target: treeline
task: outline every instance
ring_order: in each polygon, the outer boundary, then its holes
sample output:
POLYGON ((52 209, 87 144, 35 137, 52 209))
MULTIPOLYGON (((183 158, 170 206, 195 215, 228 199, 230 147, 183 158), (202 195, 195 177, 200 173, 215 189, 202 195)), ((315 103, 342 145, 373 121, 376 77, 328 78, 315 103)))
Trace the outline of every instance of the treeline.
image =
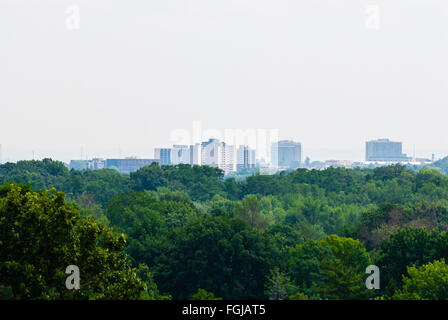
POLYGON ((240 200, 248 195, 255 194, 263 196, 282 196, 290 194, 298 194, 326 198, 333 203, 377 204, 387 202, 403 204, 425 199, 436 200, 446 198, 446 180, 442 173, 434 169, 424 168, 416 172, 398 164, 374 169, 359 169, 331 168, 324 170, 315 170, 299 169, 291 172, 274 175, 257 174, 240 181, 230 178, 224 179, 223 170, 206 166, 193 166, 181 164, 176 166, 160 166, 154 163, 128 175, 122 174, 113 169, 93 170, 70 170, 61 162, 45 159, 41 161, 22 161, 0 165, 0 184, 12 182, 30 185, 36 190, 42 190, 55 188, 66 193, 69 199, 77 200, 82 194, 96 197, 94 201, 104 208, 113 196, 132 191, 156 191, 161 187, 184 192, 194 201, 209 201, 218 195, 230 200, 240 200))
POLYGON ((448 299, 447 266, 444 259, 448 259, 448 180, 440 171, 424 168, 417 172, 398 165, 368 169, 331 168, 324 170, 299 169, 274 175, 254 175, 242 180, 224 178, 222 170, 205 166, 148 166, 126 176, 112 170, 68 170, 63 163, 46 159, 42 161, 23 161, 0 165, 0 228, 0 289, 6 298, 192 299, 401 299, 448 299), (82 264, 91 285, 70 295, 59 285, 64 264, 82 264), (381 269, 381 286, 380 290, 366 290, 366 267, 373 264, 381 269), (56 217, 65 219, 62 226, 54 226, 56 217), (125 286, 128 280, 133 284, 127 292, 125 286), (100 257, 94 267, 92 255, 100 257), (55 252, 46 250, 48 246, 56 247, 55 252), (116 263, 106 267, 109 258, 116 263))

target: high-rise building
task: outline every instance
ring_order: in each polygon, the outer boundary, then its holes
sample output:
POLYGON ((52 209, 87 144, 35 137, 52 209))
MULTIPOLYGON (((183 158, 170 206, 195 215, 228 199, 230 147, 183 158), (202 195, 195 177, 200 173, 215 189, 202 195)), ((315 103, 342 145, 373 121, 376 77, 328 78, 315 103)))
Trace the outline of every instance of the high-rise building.
POLYGON ((255 150, 252 149, 247 146, 242 145, 238 147, 237 152, 237 161, 236 170, 239 171, 246 169, 253 168, 256 166, 255 150))
POLYGON ((160 160, 160 165, 171 165, 171 155, 172 149, 168 148, 155 148, 154 151, 154 156, 155 158, 160 160))
POLYGON ((224 160, 223 154, 224 152, 223 143, 216 139, 210 139, 206 142, 202 142, 201 147, 201 165, 207 165, 213 167, 222 167, 224 160))
POLYGON ((173 145, 173 147, 171 150, 171 163, 172 165, 183 164, 190 164, 190 147, 186 145, 173 145))
POLYGON ((377 139, 379 140, 366 141, 366 161, 376 161, 397 162, 410 160, 409 159, 406 154, 402 154, 402 142, 394 142, 387 139, 377 139))
POLYGON ((227 174, 231 172, 235 172, 237 169, 236 164, 237 166, 237 154, 235 146, 223 143, 224 150, 223 155, 224 159, 222 169, 224 170, 225 174, 227 174))
POLYGON ((288 140, 283 140, 273 143, 271 146, 271 165, 278 168, 282 169, 291 168, 298 168, 302 161, 302 147, 301 143, 288 140))
POLYGON ((201 165, 201 144, 197 143, 195 144, 190 146, 190 163, 192 166, 195 165, 201 165))
POLYGON ((208 141, 201 144, 201 164, 219 168, 223 170, 225 174, 236 171, 236 150, 234 146, 226 144, 217 139, 209 139, 208 141))

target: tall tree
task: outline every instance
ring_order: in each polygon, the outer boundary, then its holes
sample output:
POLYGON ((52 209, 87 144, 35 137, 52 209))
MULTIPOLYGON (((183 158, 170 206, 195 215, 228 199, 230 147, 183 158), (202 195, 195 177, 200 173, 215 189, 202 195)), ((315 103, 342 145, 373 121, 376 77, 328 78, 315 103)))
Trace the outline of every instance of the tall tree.
POLYGON ((3 287, 6 298, 19 299, 132 299, 149 298, 146 285, 136 274, 137 270, 130 267, 127 257, 123 252, 126 237, 114 233, 106 226, 96 223, 93 219, 80 217, 76 205, 65 202, 65 194, 54 191, 33 192, 30 187, 11 184, 0 186, 0 287, 3 287), (65 285, 66 277, 65 270, 68 265, 76 265, 80 271, 80 290, 68 290, 65 285))

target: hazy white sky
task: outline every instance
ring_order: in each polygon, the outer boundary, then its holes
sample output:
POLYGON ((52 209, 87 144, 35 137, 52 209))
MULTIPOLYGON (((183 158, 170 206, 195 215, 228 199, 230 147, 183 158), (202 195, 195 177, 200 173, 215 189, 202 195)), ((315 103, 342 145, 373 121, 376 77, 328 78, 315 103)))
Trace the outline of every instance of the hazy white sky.
POLYGON ((200 120, 203 128, 278 129, 280 138, 294 139, 303 143, 304 155, 316 160, 333 158, 363 160, 365 140, 387 137, 404 143, 404 151, 412 156, 415 145, 416 155, 430 157, 433 151, 438 158, 448 154, 448 0, 131 0, 0 0, 0 143, 3 147, 3 160, 31 159, 33 149, 36 158, 49 157, 65 161, 81 157, 81 146, 85 155, 107 157, 137 155, 150 157, 154 146, 169 146, 172 131, 179 128, 191 130, 193 121, 200 120), (79 10, 79 30, 76 24, 79 10))

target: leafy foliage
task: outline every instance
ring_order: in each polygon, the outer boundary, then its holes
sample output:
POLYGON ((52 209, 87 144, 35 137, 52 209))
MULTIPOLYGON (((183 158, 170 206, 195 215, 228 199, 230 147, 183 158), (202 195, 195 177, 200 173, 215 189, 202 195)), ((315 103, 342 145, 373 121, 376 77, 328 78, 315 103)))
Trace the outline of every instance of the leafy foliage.
POLYGON ((403 289, 396 292, 392 298, 399 300, 448 300, 448 265, 446 264, 444 258, 424 265, 418 268, 416 267, 408 267, 407 272, 409 276, 403 276, 403 289))
POLYGON ((126 256, 122 250, 125 244, 125 237, 114 233, 108 228, 95 222, 90 218, 82 218, 78 213, 77 206, 65 202, 64 194, 56 191, 32 192, 30 188, 12 184, 0 187, 0 284, 8 293, 6 297, 16 299, 135 299, 147 297, 145 283, 136 276, 136 269, 131 268, 126 256), (80 290, 69 291, 65 287, 65 268, 69 265, 79 266, 82 281, 80 290))
POLYGON ((443 268, 441 260, 448 256, 448 179, 444 159, 418 171, 399 165, 367 169, 330 168, 323 170, 298 169, 273 175, 260 174, 257 170, 244 173, 245 177, 225 177, 220 169, 204 166, 160 166, 154 163, 128 175, 121 174, 114 170, 68 170, 63 163, 49 159, 41 161, 22 161, 0 165, 0 231, 0 294, 5 298, 72 299, 170 299, 211 299, 215 295, 224 299, 314 299, 425 298, 445 298, 443 288, 431 294, 425 288, 417 286, 417 279, 436 279, 443 268), (66 291, 64 267, 69 264, 78 264, 83 274, 84 284, 79 292, 66 291), (365 267, 374 263, 381 269, 381 290, 365 289, 365 267))

